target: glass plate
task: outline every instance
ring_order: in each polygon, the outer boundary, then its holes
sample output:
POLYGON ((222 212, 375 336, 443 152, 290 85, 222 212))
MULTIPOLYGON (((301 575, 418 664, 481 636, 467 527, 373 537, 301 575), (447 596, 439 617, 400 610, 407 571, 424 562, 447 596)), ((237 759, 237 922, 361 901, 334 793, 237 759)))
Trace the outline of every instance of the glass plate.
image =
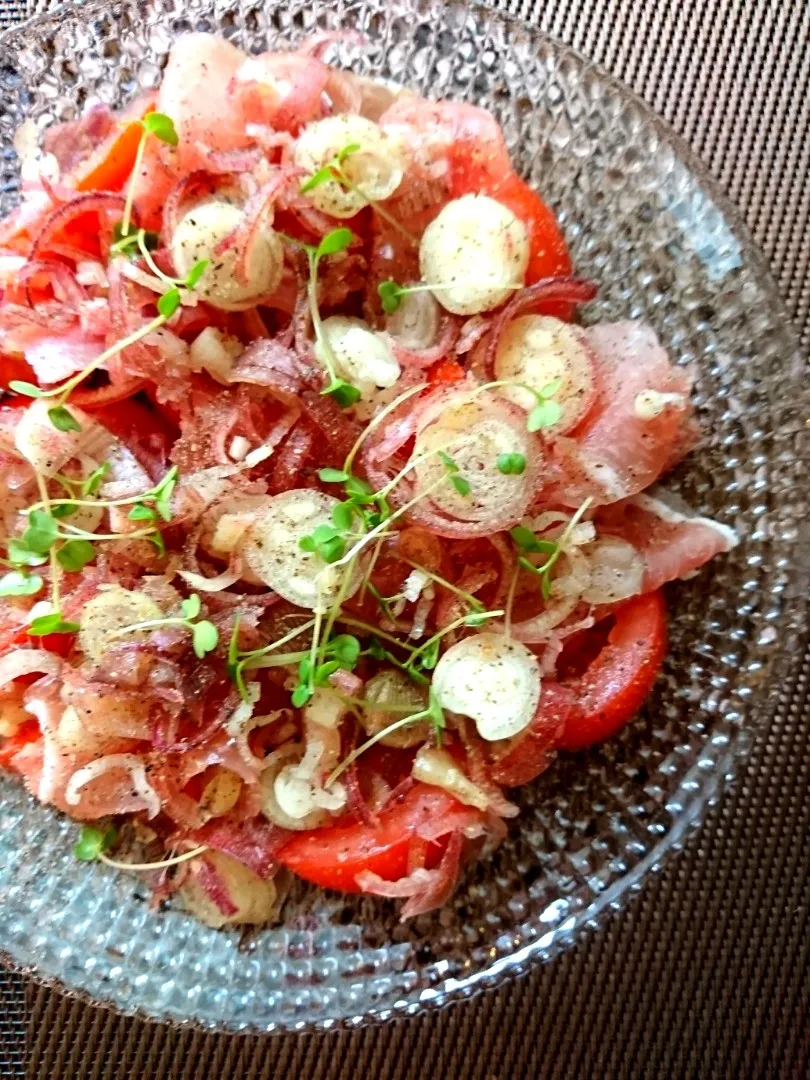
POLYGON ((144 888, 130 876, 73 860, 74 825, 30 800, 12 779, 0 780, 0 947, 13 964, 123 1010, 225 1029, 291 1030, 353 1025, 416 1012, 471 995, 552 956, 584 929, 621 905, 681 842, 715 797, 757 724, 765 724, 806 605, 806 583, 792 567, 799 523, 808 513, 802 462, 808 395, 792 330, 762 262, 684 145, 630 92, 570 50, 511 20, 478 7, 427 0, 287 0, 281 5, 235 0, 126 0, 64 8, 5 34, 0 52, 3 205, 7 210, 17 198, 12 133, 27 114, 41 126, 73 117, 93 99, 117 105, 157 83, 173 37, 188 29, 218 31, 251 52, 293 43, 318 30, 352 29, 368 35, 367 47, 346 42, 333 47, 333 60, 430 94, 477 102, 496 112, 519 167, 558 211, 580 273, 598 280, 602 292, 585 319, 643 318, 651 322, 676 361, 698 370, 696 402, 705 440, 671 482, 694 507, 736 528, 744 542, 692 581, 672 589, 672 646, 662 675, 646 710, 618 737, 590 753, 564 757, 518 797, 523 812, 495 857, 471 868, 447 909, 402 926, 391 902, 327 894, 302 886, 286 906, 283 925, 263 931, 241 952, 236 934, 211 932, 179 911, 150 914, 144 888))

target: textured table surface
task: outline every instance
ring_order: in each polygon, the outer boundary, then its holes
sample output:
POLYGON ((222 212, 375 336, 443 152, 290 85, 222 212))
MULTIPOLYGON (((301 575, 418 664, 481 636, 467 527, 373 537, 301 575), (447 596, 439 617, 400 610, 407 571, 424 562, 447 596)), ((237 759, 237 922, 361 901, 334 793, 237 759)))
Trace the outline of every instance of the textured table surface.
MULTIPOLYGON (((623 913, 612 916, 565 954, 516 984, 450 1010, 388 1027, 337 1035, 264 1039, 199 1035, 121 1018, 67 999, 0 971, 0 1080, 26 1076, 40 1080, 211 1080, 301 1077, 305 1080, 416 1078, 632 1080, 806 1080, 810 1075, 810 687, 810 641, 797 653, 777 711, 760 733, 734 784, 681 855, 672 858, 623 913)), ((587 54, 637 91, 687 139, 740 210, 771 266, 807 350, 810 334, 810 4, 802 0, 513 0, 499 4, 587 54)), ((29 13, 25 0, 0 0, 0 27, 20 20, 29 13)), ((46 9, 48 0, 31 0, 30 11, 46 9)))

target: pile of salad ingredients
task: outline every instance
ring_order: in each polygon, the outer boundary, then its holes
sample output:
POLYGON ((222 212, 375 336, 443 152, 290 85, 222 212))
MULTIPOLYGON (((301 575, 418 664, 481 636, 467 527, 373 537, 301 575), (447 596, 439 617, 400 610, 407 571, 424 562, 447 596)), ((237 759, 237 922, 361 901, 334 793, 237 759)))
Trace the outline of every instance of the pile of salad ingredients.
POLYGON ((577 750, 609 736, 633 716, 648 694, 667 648, 663 583, 686 576, 735 543, 734 533, 651 486, 698 443, 689 371, 672 365, 651 328, 633 321, 582 327, 572 320, 598 287, 576 277, 554 214, 512 168, 498 123, 480 107, 399 92, 322 62, 328 35, 296 51, 247 56, 218 36, 190 33, 172 48, 161 87, 117 115, 101 104, 46 132, 40 148, 32 124, 21 128, 22 202, 0 225, 0 436, 4 567, 0 581, 0 765, 21 776, 33 796, 84 823, 74 855, 144 872, 157 906, 173 897, 208 925, 259 924, 276 918, 293 874, 325 888, 403 898, 403 919, 444 905, 466 860, 491 852, 518 811, 508 790, 535 780, 559 750, 577 750))

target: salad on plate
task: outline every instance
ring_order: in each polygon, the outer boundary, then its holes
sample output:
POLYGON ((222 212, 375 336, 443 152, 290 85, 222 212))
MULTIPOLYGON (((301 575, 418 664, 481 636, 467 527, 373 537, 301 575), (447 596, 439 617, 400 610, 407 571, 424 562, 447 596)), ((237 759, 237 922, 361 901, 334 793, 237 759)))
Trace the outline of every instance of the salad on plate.
POLYGON ((322 35, 295 51, 248 56, 219 36, 189 33, 175 41, 160 87, 119 113, 95 103, 78 119, 48 128, 41 146, 30 123, 18 132, 22 199, 0 226, 0 448, 3 524, 0 588, 0 766, 21 777, 33 797, 79 821, 74 855, 145 874, 156 905, 173 898, 211 927, 276 920, 294 875, 325 888, 403 899, 403 919, 443 906, 469 859, 488 857, 519 811, 512 790, 537 779, 559 751, 577 751, 612 735, 638 712, 654 682, 668 646, 664 584, 688 576, 737 542, 730 528, 696 514, 657 482, 699 442, 688 369, 674 366, 651 328, 637 320, 581 326, 577 310, 596 296, 599 283, 577 277, 554 213, 512 167, 500 126, 489 112, 461 101, 435 101, 328 66, 321 58, 334 36, 322 35))

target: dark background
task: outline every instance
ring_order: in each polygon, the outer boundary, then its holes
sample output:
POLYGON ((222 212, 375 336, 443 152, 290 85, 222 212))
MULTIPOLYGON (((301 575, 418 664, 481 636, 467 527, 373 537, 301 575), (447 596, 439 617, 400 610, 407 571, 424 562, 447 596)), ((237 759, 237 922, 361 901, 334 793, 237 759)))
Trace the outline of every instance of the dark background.
MULTIPOLYGON (((287 1080, 404 1080, 411 1077, 456 1080, 808 1080, 810 1076, 810 759, 808 710, 810 641, 802 642, 775 713, 757 732, 750 756, 704 826, 620 914, 613 914, 555 961, 500 991, 425 1017, 346 1034, 260 1038, 209 1036, 119 1018, 0 971, 0 1078, 42 1080, 287 1080)), ((810 334, 810 4, 803 0, 513 0, 496 5, 533 21, 604 66, 635 89, 689 141, 742 213, 768 259, 807 349, 810 334)), ((0 26, 26 15, 22 0, 0 0, 0 26)))

